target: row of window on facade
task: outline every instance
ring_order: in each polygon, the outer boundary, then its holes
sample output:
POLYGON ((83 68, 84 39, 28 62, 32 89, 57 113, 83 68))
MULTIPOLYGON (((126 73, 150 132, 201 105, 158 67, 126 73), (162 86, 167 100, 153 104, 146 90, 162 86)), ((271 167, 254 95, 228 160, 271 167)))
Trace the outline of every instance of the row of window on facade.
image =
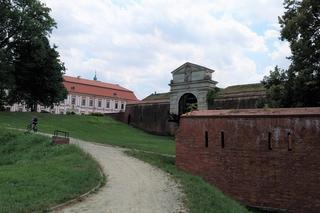
MULTIPOLYGON (((87 106, 87 102, 86 98, 82 98, 81 101, 81 106, 87 106)), ((105 107, 101 105, 104 105, 102 104, 102 100, 98 100, 97 104, 98 108, 100 108, 105 107)), ((74 105, 76 104, 76 97, 73 96, 71 99, 71 104, 74 105)), ((94 105, 94 101, 95 100, 91 99, 89 101, 89 107, 93 107, 94 105)), ((110 108, 110 101, 106 101, 106 108, 110 108)), ((119 109, 119 104, 116 100, 115 105, 115 109, 119 109)), ((124 103, 121 103, 120 107, 122 108, 120 109, 124 109, 124 103)))

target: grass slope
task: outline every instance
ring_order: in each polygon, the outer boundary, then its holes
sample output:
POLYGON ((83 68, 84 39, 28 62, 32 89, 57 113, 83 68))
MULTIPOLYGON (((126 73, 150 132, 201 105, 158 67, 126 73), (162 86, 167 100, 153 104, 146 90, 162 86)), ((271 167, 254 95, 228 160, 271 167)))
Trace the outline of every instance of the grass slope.
POLYGON ((236 93, 251 92, 255 92, 264 91, 266 90, 264 86, 260 83, 256 83, 252 84, 250 84, 236 85, 227 87, 227 88, 223 89, 218 93, 220 94, 229 94, 236 93))
POLYGON ((126 153, 136 158, 140 159, 158 167, 163 170, 169 173, 174 177, 178 179, 181 184, 186 195, 186 204, 188 208, 190 213, 246 213, 249 211, 247 209, 239 204, 235 201, 229 198, 217 189, 205 182, 202 178, 194 176, 179 170, 175 166, 175 160, 173 157, 169 157, 136 151, 127 151, 126 153))
POLYGON ((38 126, 38 130, 42 132, 51 133, 56 129, 70 132, 70 136, 84 140, 101 143, 111 144, 114 145, 141 150, 155 152, 163 154, 175 154, 175 145, 172 137, 168 137, 151 135, 122 123, 114 121, 114 120, 108 117, 83 116, 75 115, 56 115, 40 113, 16 113, 0 112, 0 127, 26 128, 26 126, 34 116, 38 117, 39 122, 38 126))
POLYGON ((161 100, 168 100, 169 102, 170 98, 170 93, 159 93, 155 94, 151 94, 142 100, 144 101, 148 101, 161 100))
MULTIPOLYGON (((175 154, 175 145, 173 139, 169 137, 164 137, 151 135, 129 126, 105 117, 79 116, 54 115, 46 114, 20 113, 0 113, 0 127, 13 127, 24 128, 26 124, 30 121, 33 116, 39 117, 39 131, 42 131, 51 133, 55 129, 70 131, 72 137, 76 137, 85 140, 111 144, 147 151, 151 151, 161 154, 175 154)), ((171 174, 182 184, 183 189, 186 194, 186 204, 191 213, 207 213, 211 212, 224 213, 237 213, 248 212, 246 208, 226 196, 216 188, 206 183, 202 179, 178 170, 175 166, 173 157, 166 157, 152 153, 148 153, 136 151, 129 151, 128 154, 154 165, 171 174)))
POLYGON ((72 145, 65 146, 54 146, 50 144, 50 139, 46 137, 30 134, 17 133, 0 130, 0 212, 6 213, 9 212, 42 212, 53 206, 64 202, 86 192, 97 185, 101 179, 98 165, 92 158, 77 147, 72 145))

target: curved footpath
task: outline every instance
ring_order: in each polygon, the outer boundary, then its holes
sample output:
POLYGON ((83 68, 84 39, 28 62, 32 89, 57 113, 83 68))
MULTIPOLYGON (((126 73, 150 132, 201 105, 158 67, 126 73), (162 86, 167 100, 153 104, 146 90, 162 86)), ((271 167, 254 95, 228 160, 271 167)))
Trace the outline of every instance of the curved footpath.
POLYGON ((71 139, 71 143, 78 144, 84 150, 89 153, 98 161, 101 166, 103 171, 107 177, 107 183, 96 193, 91 195, 81 202, 67 207, 58 212, 83 212, 106 213, 171 213, 186 212, 183 206, 182 201, 183 195, 178 185, 170 176, 159 169, 155 168, 144 162, 124 154, 123 149, 114 147, 94 144, 75 139, 71 139))

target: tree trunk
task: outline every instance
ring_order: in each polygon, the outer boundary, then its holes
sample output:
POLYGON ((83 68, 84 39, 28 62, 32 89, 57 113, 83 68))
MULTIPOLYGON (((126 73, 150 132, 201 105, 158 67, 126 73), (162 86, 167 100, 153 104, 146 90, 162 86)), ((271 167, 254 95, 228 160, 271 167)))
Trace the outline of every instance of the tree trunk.
POLYGON ((37 108, 37 104, 35 103, 34 102, 31 106, 31 112, 36 112, 37 108))

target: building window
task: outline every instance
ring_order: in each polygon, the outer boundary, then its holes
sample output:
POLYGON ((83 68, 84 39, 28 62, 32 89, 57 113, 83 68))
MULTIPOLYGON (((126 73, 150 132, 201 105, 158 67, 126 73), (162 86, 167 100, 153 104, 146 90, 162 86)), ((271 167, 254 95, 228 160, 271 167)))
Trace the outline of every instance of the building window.
POLYGON ((124 108, 124 104, 122 102, 121 107, 122 111, 124 108))
POLYGON ((91 106, 92 108, 93 104, 93 100, 91 99, 89 102, 89 106, 91 106))
POLYGON ((76 101, 76 98, 74 97, 72 97, 72 104, 74 105, 76 101))
POLYGON ((118 102, 115 102, 115 109, 118 109, 118 102))
POLYGON ((102 101, 100 99, 98 102, 98 107, 101 107, 102 105, 102 101))
POLYGON ((106 104, 106 108, 110 108, 110 101, 107 101, 106 104))
POLYGON ((86 99, 84 97, 82 100, 82 104, 80 105, 85 106, 86 104, 86 99))

